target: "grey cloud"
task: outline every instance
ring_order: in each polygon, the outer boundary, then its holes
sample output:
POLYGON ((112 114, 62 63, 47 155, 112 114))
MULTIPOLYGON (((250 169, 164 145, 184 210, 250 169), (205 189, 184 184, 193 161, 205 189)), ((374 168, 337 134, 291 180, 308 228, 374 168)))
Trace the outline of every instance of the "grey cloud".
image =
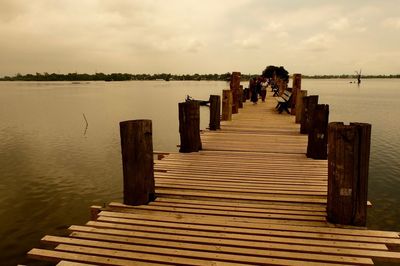
POLYGON ((27 5, 21 0, 2 0, 0 3, 0 22, 8 22, 18 17, 23 15, 27 10, 27 5))

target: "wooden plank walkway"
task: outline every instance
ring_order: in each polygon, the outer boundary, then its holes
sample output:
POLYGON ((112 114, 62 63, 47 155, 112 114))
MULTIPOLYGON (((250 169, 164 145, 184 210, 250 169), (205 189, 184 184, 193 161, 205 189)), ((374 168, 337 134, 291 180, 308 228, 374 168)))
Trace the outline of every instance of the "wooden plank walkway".
POLYGON ((114 202, 99 213, 98 218, 82 226, 74 225, 69 228, 71 232, 67 237, 45 236, 42 240, 55 246, 51 249, 32 249, 28 255, 33 258, 55 261, 64 266, 81 264, 122 265, 372 265, 374 260, 382 260, 400 263, 400 242, 399 233, 350 228, 338 228, 326 223, 327 161, 307 159, 305 154, 308 137, 299 134, 299 126, 294 123, 294 117, 286 114, 277 114, 274 108, 275 102, 270 96, 266 103, 248 104, 234 116, 232 121, 222 123, 222 130, 214 132, 207 131, 202 134, 203 151, 189 154, 172 153, 160 160, 155 161, 157 200, 145 206, 128 206, 114 202))

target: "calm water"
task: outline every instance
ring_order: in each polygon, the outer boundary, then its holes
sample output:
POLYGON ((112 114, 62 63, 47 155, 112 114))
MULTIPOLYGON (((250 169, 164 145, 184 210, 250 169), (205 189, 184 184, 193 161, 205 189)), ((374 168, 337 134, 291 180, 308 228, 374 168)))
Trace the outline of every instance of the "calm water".
MULTIPOLYGON (((48 83, 0 82, 0 265, 9 265, 33 262, 25 260, 25 254, 30 248, 40 246, 40 238, 46 234, 63 235, 70 224, 82 224, 88 220, 89 205, 97 205, 120 199, 122 195, 122 178, 118 121, 133 119, 153 119, 153 149, 163 151, 176 151, 179 141, 177 104, 188 94, 198 99, 208 99, 209 94, 218 94, 229 85, 224 82, 182 82, 146 81, 142 82, 95 82, 80 84, 73 84, 66 82, 48 83), (90 124, 86 130, 83 113, 90 124)), ((303 80, 302 87, 312 94, 320 94, 320 103, 330 103, 330 121, 367 122, 372 124, 372 140, 370 169, 369 198, 375 207, 369 210, 368 225, 372 228, 400 231, 400 189, 400 165, 397 160, 400 156, 400 80, 364 80, 360 87, 345 80, 303 80)), ((202 108, 202 129, 208 125, 208 109, 202 108)))

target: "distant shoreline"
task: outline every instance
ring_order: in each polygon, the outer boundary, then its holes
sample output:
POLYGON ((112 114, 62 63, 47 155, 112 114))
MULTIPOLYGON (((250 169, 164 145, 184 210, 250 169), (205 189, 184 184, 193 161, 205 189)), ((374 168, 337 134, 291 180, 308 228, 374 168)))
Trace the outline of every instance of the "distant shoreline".
MULTIPOLYGON (((163 73, 159 74, 139 74, 117 73, 107 74, 101 73, 89 74, 67 73, 69 74, 44 73, 28 74, 24 75, 18 74, 14 76, 6 76, 0 79, 0 81, 41 81, 39 82, 48 81, 69 81, 73 82, 102 81, 120 81, 145 80, 186 81, 229 81, 231 74, 228 72, 223 74, 186 74, 180 75, 163 73)), ((302 79, 356 79, 356 75, 346 75, 302 75, 302 79)), ((362 79, 391 79, 400 78, 400 74, 394 75, 366 75, 362 76, 362 79)), ((253 77, 260 76, 256 74, 242 74, 241 77, 242 81, 246 81, 253 77)))

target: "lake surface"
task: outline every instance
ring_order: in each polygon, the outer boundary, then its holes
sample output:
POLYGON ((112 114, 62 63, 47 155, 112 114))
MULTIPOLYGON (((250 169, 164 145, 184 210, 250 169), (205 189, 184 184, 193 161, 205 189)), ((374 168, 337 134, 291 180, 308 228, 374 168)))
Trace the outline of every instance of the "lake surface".
MULTIPOLYGON (((133 81, 129 82, 95 82, 75 84, 68 82, 0 82, 0 265, 15 265, 19 263, 40 264, 25 259, 26 252, 33 247, 41 246, 40 238, 47 234, 63 235, 70 224, 82 224, 89 220, 89 205, 102 205, 114 200, 122 200, 122 170, 119 134, 119 121, 135 119, 153 119, 153 139, 154 151, 177 151, 176 146, 179 142, 178 121, 178 104, 188 95, 198 99, 208 99, 210 94, 219 94, 230 85, 226 82, 186 81, 133 81), (87 129, 83 113, 89 124, 87 129)), ((301 87, 308 90, 308 94, 320 94, 320 103, 330 104, 330 121, 365 122, 372 124, 372 139, 369 182, 369 199, 375 206, 368 212, 368 224, 370 228, 400 231, 400 162, 400 79, 385 80, 379 79, 363 80, 360 87, 345 80, 310 80, 304 79, 301 87)), ((208 127, 208 108, 201 108, 201 128, 208 127)))

